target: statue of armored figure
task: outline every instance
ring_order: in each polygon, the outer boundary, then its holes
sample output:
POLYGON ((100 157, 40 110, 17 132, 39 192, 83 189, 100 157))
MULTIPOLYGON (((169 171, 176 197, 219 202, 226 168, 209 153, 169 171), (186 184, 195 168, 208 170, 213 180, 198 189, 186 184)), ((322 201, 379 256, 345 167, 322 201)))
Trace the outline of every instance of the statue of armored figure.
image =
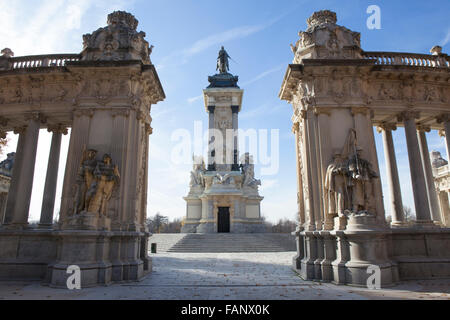
POLYGON ((261 186, 261 180, 259 180, 255 179, 254 165, 253 162, 252 158, 249 153, 244 154, 244 158, 243 162, 240 166, 243 176, 244 174, 243 185, 245 187, 251 187, 258 190, 258 186, 261 186))
POLYGON ((360 147, 356 147, 356 153, 349 159, 348 166, 348 186, 352 188, 352 212, 355 213, 372 211, 373 207, 373 179, 378 178, 378 174, 373 170, 370 162, 362 158, 362 150, 360 147))
POLYGON ((227 73, 229 70, 229 60, 227 59, 231 58, 226 51, 222 45, 220 52, 219 50, 219 55, 217 61, 217 66, 216 70, 217 70, 221 73, 227 73))
POLYGON ((88 209, 89 204, 91 197, 88 193, 94 181, 94 171, 97 165, 96 155, 97 157, 97 151, 90 149, 91 150, 84 151, 77 177, 76 193, 75 197, 74 210, 74 214, 78 214, 83 211, 88 209))
POLYGON ((89 192, 92 196, 89 206, 88 211, 94 213, 99 213, 106 216, 107 205, 112 196, 114 186, 119 183, 120 179, 120 174, 117 165, 112 164, 112 159, 107 153, 103 157, 103 161, 99 161, 94 171, 95 181, 91 186, 89 192))
POLYGON ((346 181, 348 172, 346 163, 341 154, 336 152, 333 157, 333 161, 327 169, 324 187, 326 191, 327 214, 328 214, 334 217, 338 216, 343 218, 345 210, 349 198, 348 195, 347 185, 346 181))
POLYGON ((104 155, 102 161, 97 161, 96 158, 98 151, 90 149, 84 152, 77 178, 77 191, 75 196, 74 211, 75 214, 79 214, 84 211, 106 215, 107 205, 112 195, 115 185, 119 183, 120 177, 118 166, 112 164, 112 158, 107 154, 104 155))
POLYGON ((363 149, 357 145, 356 130, 351 130, 349 137, 343 151, 334 154, 332 163, 328 166, 324 183, 324 187, 326 194, 326 213, 334 217, 338 216, 343 217, 349 214, 375 214, 375 210, 373 188, 374 179, 378 179, 379 175, 372 169, 371 163, 363 158, 362 153, 363 149))

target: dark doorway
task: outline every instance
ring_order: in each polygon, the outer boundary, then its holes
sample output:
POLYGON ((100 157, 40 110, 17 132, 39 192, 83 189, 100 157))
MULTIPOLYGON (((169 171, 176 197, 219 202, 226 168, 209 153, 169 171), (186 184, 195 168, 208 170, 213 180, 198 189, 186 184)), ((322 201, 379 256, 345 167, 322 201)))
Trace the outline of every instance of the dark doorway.
POLYGON ((218 233, 230 233, 230 208, 228 207, 219 207, 218 218, 218 233))

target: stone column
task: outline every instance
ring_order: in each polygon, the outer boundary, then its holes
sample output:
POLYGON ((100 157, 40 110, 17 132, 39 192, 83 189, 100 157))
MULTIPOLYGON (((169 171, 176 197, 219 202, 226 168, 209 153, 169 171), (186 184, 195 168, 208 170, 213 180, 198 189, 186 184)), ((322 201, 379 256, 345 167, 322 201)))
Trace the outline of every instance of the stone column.
POLYGON ((307 231, 311 231, 316 230, 316 212, 317 208, 315 199, 314 195, 316 194, 314 187, 314 179, 312 167, 314 165, 313 156, 311 153, 311 145, 314 145, 314 137, 310 134, 311 126, 311 121, 312 113, 304 111, 302 113, 303 120, 304 136, 304 150, 302 150, 305 154, 305 165, 304 169, 306 173, 307 177, 307 189, 308 193, 305 200, 308 201, 308 209, 306 213, 306 221, 305 228, 307 231), (310 139, 313 138, 313 141, 310 139))
POLYGON ((423 126, 418 126, 417 129, 418 129, 417 134, 419 142, 419 147, 422 159, 425 178, 426 183, 427 187, 427 191, 428 201, 429 201, 432 220, 438 222, 442 222, 440 215, 440 209, 436 191, 430 158, 430 154, 428 148, 425 132, 429 132, 431 127, 423 126))
POLYGON ((301 137, 300 130, 300 126, 299 122, 296 122, 293 127, 293 132, 295 135, 296 162, 297 168, 297 179, 298 191, 297 196, 299 223, 299 227, 302 228, 305 222, 305 218, 304 197, 303 193, 302 162, 302 157, 300 147, 300 141, 301 137))
POLYGON ((437 122, 443 124, 445 134, 446 144, 447 154, 447 158, 450 162, 450 114, 442 114, 437 118, 437 122))
POLYGON ((18 187, 20 182, 19 183, 22 162, 26 128, 16 128, 14 131, 15 134, 19 134, 18 143, 16 149, 16 154, 14 162, 14 166, 9 190, 9 194, 7 200, 3 224, 8 225, 12 223, 15 205, 18 200, 19 196, 17 192, 18 187))
POLYGON ((16 202, 13 213, 12 224, 18 227, 23 227, 28 225, 29 210, 32 191, 36 156, 41 119, 38 113, 30 115, 28 119, 28 125, 25 132, 23 150, 23 156, 21 166, 19 181, 17 188, 17 193, 20 200, 16 202))
POLYGON ((319 108, 315 107, 315 113, 317 116, 317 120, 318 150, 319 155, 318 160, 319 185, 322 196, 321 199, 321 212, 323 212, 323 230, 333 230, 334 226, 334 217, 329 214, 328 209, 328 203, 326 195, 326 191, 324 187, 324 183, 327 169, 333 157, 331 145, 330 126, 329 122, 331 114, 331 110, 324 108, 319 108))
POLYGON ((42 228, 51 228, 53 224, 53 216, 57 184, 58 173, 59 165, 62 134, 67 134, 67 129, 59 126, 53 126, 48 128, 48 132, 53 132, 51 146, 49 156, 46 179, 45 183, 39 227, 42 228))
POLYGON ((233 160, 232 171, 239 171, 239 161, 238 157, 239 155, 238 128, 239 128, 238 124, 238 120, 239 106, 231 106, 232 110, 232 121, 233 135, 234 133, 233 140, 233 148, 234 156, 233 160))
POLYGON ((208 159, 208 170, 210 171, 214 171, 215 169, 214 161, 215 157, 214 158, 213 153, 215 153, 215 149, 214 124, 214 118, 215 106, 210 106, 208 107, 209 115, 209 138, 208 159))
POLYGON ((442 210, 441 212, 442 216, 442 222, 445 227, 450 227, 450 217, 449 198, 448 194, 446 191, 442 191, 440 192, 439 193, 439 199, 442 210))
POLYGON ((392 124, 384 123, 377 128, 377 131, 382 133, 383 142, 385 159, 388 182, 390 192, 390 196, 392 215, 391 213, 392 219, 391 226, 400 226, 405 224, 405 218, 403 208, 402 198, 397 165, 395 152, 392 135, 392 130, 396 130, 396 125, 392 124))
POLYGON ((417 137, 415 118, 419 117, 418 112, 404 112, 399 115, 399 121, 403 121, 405 129, 408 153, 411 175, 412 185, 414 197, 417 221, 420 224, 428 224, 432 223, 428 198, 427 193, 427 187, 423 168, 423 164, 419 149, 419 145, 417 137))

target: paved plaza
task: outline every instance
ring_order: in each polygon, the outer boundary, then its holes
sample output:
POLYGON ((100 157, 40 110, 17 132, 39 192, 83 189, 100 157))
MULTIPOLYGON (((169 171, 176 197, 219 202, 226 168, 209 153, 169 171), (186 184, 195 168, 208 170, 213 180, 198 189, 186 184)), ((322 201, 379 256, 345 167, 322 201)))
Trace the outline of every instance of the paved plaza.
POLYGON ((190 300, 301 300, 324 299, 351 299, 355 300, 376 299, 450 299, 450 280, 435 280, 404 282, 390 289, 374 290, 306 281, 301 280, 290 267, 294 252, 283 252, 279 253, 162 253, 152 255, 154 266, 153 272, 142 281, 73 291, 44 287, 39 282, 24 284, 16 282, 0 282, 0 299, 41 299, 45 300, 64 299, 115 299, 190 300))

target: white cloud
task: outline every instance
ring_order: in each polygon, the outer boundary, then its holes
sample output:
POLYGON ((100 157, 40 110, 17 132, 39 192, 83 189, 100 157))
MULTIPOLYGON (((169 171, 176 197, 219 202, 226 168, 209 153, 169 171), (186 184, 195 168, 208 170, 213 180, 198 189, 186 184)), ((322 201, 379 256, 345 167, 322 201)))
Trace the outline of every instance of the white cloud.
POLYGON ((189 104, 192 104, 197 101, 202 99, 203 97, 203 95, 199 95, 199 96, 188 98, 187 100, 189 104))
POLYGON ((243 83, 242 86, 244 87, 254 83, 267 76, 271 74, 280 70, 286 66, 286 63, 283 63, 283 64, 273 68, 265 71, 256 76, 252 79, 248 81, 243 83))
POLYGON ((204 51, 213 46, 224 44, 226 42, 247 37, 265 29, 269 27, 286 15, 284 14, 273 19, 263 24, 236 27, 216 34, 211 35, 196 41, 190 46, 182 50, 178 50, 162 59, 156 68, 159 70, 164 68, 169 60, 171 66, 178 66, 186 63, 189 59, 191 57, 199 53, 204 51))
POLYGON ((447 45, 450 41, 450 27, 447 31, 445 38, 442 40, 440 44, 442 45, 440 46, 444 46, 447 45))

